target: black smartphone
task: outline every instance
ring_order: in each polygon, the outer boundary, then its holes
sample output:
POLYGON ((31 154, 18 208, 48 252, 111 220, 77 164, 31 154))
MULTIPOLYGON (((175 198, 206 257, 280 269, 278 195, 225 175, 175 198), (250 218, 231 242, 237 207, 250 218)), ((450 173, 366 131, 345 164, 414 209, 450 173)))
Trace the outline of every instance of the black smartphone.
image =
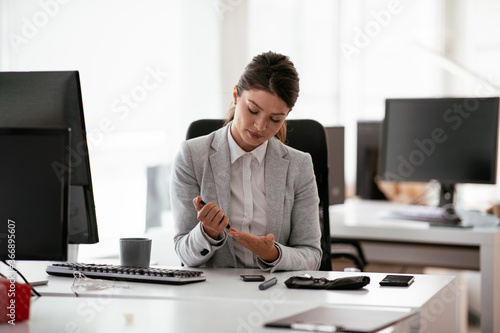
POLYGON ((265 280, 265 277, 262 275, 246 274, 244 275, 240 275, 240 279, 246 282, 250 282, 263 281, 265 280))
POLYGON ((414 276, 408 275, 388 275, 378 283, 382 286, 401 286, 405 287, 411 285, 414 281, 415 280, 414 276))

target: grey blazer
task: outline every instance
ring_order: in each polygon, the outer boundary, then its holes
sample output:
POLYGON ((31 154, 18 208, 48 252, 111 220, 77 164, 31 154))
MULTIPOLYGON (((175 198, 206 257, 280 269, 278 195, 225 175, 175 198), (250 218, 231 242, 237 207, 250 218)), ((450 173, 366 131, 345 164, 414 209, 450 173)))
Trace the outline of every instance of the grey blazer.
MULTIPOLYGON (((228 216, 230 204, 230 155, 227 134, 230 124, 210 134, 183 142, 175 160, 171 178, 171 198, 175 229, 174 241, 176 253, 186 266, 225 267, 238 267, 234 251, 233 239, 225 233, 224 241, 218 242, 210 241, 203 235, 192 200, 199 195, 207 202, 215 202, 228 216)), ((321 236, 318 207, 319 202, 312 161, 310 155, 287 146, 280 142, 277 138, 273 137, 269 142, 265 158, 265 184, 267 212, 267 233, 272 233, 282 255, 274 267, 255 257, 255 261, 262 270, 315 270, 319 268, 322 254, 320 243, 321 236)))

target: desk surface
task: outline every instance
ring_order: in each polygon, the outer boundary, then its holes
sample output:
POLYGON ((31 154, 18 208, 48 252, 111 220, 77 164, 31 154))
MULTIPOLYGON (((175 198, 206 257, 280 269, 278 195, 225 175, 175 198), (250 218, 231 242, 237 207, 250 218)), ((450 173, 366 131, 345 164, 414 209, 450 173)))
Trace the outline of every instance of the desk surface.
MULTIPOLYGON (((158 313, 159 319, 154 320, 167 327, 176 327, 181 319, 175 319, 170 326, 167 321, 173 317, 186 318, 186 316, 207 311, 203 320, 217 322, 226 320, 225 314, 232 319, 229 332, 235 332, 234 317, 241 320, 254 315, 266 321, 319 306, 354 306, 395 308, 404 308, 423 313, 411 327, 418 326, 425 328, 421 331, 439 331, 435 328, 450 328, 455 332, 457 325, 457 289, 455 277, 449 276, 415 275, 415 282, 409 287, 380 287, 378 283, 386 274, 306 271, 263 273, 259 270, 247 269, 214 269, 202 268, 207 278, 204 282, 182 285, 167 285, 140 283, 128 283, 132 288, 114 288, 103 290, 79 291, 79 298, 71 290, 72 278, 53 276, 48 276, 49 284, 35 288, 44 296, 33 302, 32 320, 28 321, 29 327, 38 327, 44 322, 51 325, 59 322, 58 318, 65 317, 81 320, 85 315, 85 307, 89 304, 98 307, 99 302, 112 302, 113 306, 109 313, 119 323, 123 326, 123 313, 131 312, 143 316, 143 308, 154 314, 158 313), (288 277, 306 273, 318 277, 334 278, 356 275, 368 275, 372 282, 361 290, 344 291, 326 290, 306 290, 288 289, 283 283, 288 277), (261 273, 267 278, 274 276, 278 278, 278 284, 266 290, 259 290, 257 282, 244 282, 240 280, 239 274, 261 273), (277 310, 265 315, 255 313, 272 305, 277 310), (157 310, 158 305, 163 310, 157 310)), ((46 263, 19 263, 18 268, 29 277, 39 273, 46 267, 46 263)), ((197 332, 204 324, 194 321, 187 325, 193 329, 180 332, 197 332)), ((138 316, 137 323, 147 319, 138 316)), ((208 330, 220 332, 222 330, 208 330)))
MULTIPOLYGON (((409 288, 381 287, 378 283, 387 274, 377 273, 356 273, 311 271, 266 273, 251 269, 216 269, 202 268, 208 280, 202 282, 184 285, 175 285, 135 283, 128 283, 132 288, 116 288, 98 291, 93 290, 79 292, 79 296, 89 296, 110 295, 114 297, 160 299, 202 299, 211 300, 236 298, 249 300, 274 299, 281 299, 286 298, 286 302, 317 304, 332 304, 384 306, 420 308, 437 293, 447 287, 452 288, 453 277, 443 276, 417 275, 413 284, 409 288), (314 277, 325 277, 329 279, 357 275, 369 275, 371 283, 361 290, 345 291, 333 290, 325 292, 319 292, 312 290, 306 290, 288 289, 283 282, 291 276, 306 273, 314 277), (263 291, 258 289, 258 282, 244 282, 240 280, 239 274, 262 274, 268 279, 274 276, 278 279, 277 285, 263 291)), ((49 276, 49 285, 37 287, 37 291, 43 295, 62 296, 74 296, 71 287, 73 279, 65 277, 49 276)))
POLYGON ((369 260, 391 263, 420 264, 426 263, 430 266, 447 267, 462 269, 476 269, 481 271, 481 332, 500 332, 500 287, 498 283, 500 276, 500 227, 485 226, 470 228, 432 227, 424 222, 381 218, 379 214, 395 208, 397 204, 385 201, 347 200, 345 204, 330 206, 330 229, 333 237, 359 240, 363 242, 362 246, 369 246, 371 251, 365 253, 369 260))
MULTIPOLYGON (((313 305, 278 302, 254 302, 243 300, 230 302, 226 300, 180 300, 140 299, 93 298, 85 297, 76 298, 62 297, 43 297, 32 302, 32 306, 29 320, 17 323, 13 326, 6 324, 0 326, 1 331, 7 333, 43 333, 66 332, 93 333, 128 332, 164 332, 187 333, 209 332, 226 333, 245 332, 262 333, 286 333, 286 330, 275 328, 266 328, 263 324, 294 314, 313 309, 313 305)), ((408 308, 386 309, 361 307, 331 306, 335 309, 356 311, 362 308, 375 312, 384 310, 411 315, 412 310, 408 308)), ((391 327, 380 332, 409 332, 411 318, 402 321, 391 327)))
POLYGON ((330 228, 332 237, 336 237, 353 236, 357 239, 375 239, 389 241, 401 241, 444 244, 466 246, 492 245, 496 242, 500 241, 500 228, 487 226, 470 228, 436 227, 424 222, 395 219, 387 219, 379 217, 381 213, 393 209, 399 205, 386 201, 347 200, 345 204, 330 206, 330 228))

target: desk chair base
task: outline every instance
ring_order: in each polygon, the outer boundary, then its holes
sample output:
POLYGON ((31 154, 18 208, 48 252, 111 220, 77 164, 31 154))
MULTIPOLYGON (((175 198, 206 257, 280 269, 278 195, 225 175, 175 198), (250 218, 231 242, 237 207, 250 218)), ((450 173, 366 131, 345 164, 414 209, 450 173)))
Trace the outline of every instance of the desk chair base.
POLYGON ((368 263, 367 262, 362 248, 359 242, 355 240, 347 239, 331 238, 332 244, 345 244, 351 246, 356 250, 356 254, 350 253, 344 250, 341 252, 335 252, 333 249, 331 255, 332 259, 339 258, 344 258, 348 259, 353 262, 360 271, 364 271, 364 269, 368 263))

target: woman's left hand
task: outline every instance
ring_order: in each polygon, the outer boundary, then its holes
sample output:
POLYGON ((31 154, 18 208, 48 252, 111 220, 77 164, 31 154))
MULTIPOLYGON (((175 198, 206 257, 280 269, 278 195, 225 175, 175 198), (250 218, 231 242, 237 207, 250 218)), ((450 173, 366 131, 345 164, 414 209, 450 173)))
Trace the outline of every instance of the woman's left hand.
POLYGON ((278 249, 274 245, 274 234, 269 234, 265 236, 257 236, 249 233, 238 231, 232 227, 228 229, 228 234, 231 236, 241 244, 256 254, 262 259, 269 262, 273 262, 278 258, 279 254, 278 249))

